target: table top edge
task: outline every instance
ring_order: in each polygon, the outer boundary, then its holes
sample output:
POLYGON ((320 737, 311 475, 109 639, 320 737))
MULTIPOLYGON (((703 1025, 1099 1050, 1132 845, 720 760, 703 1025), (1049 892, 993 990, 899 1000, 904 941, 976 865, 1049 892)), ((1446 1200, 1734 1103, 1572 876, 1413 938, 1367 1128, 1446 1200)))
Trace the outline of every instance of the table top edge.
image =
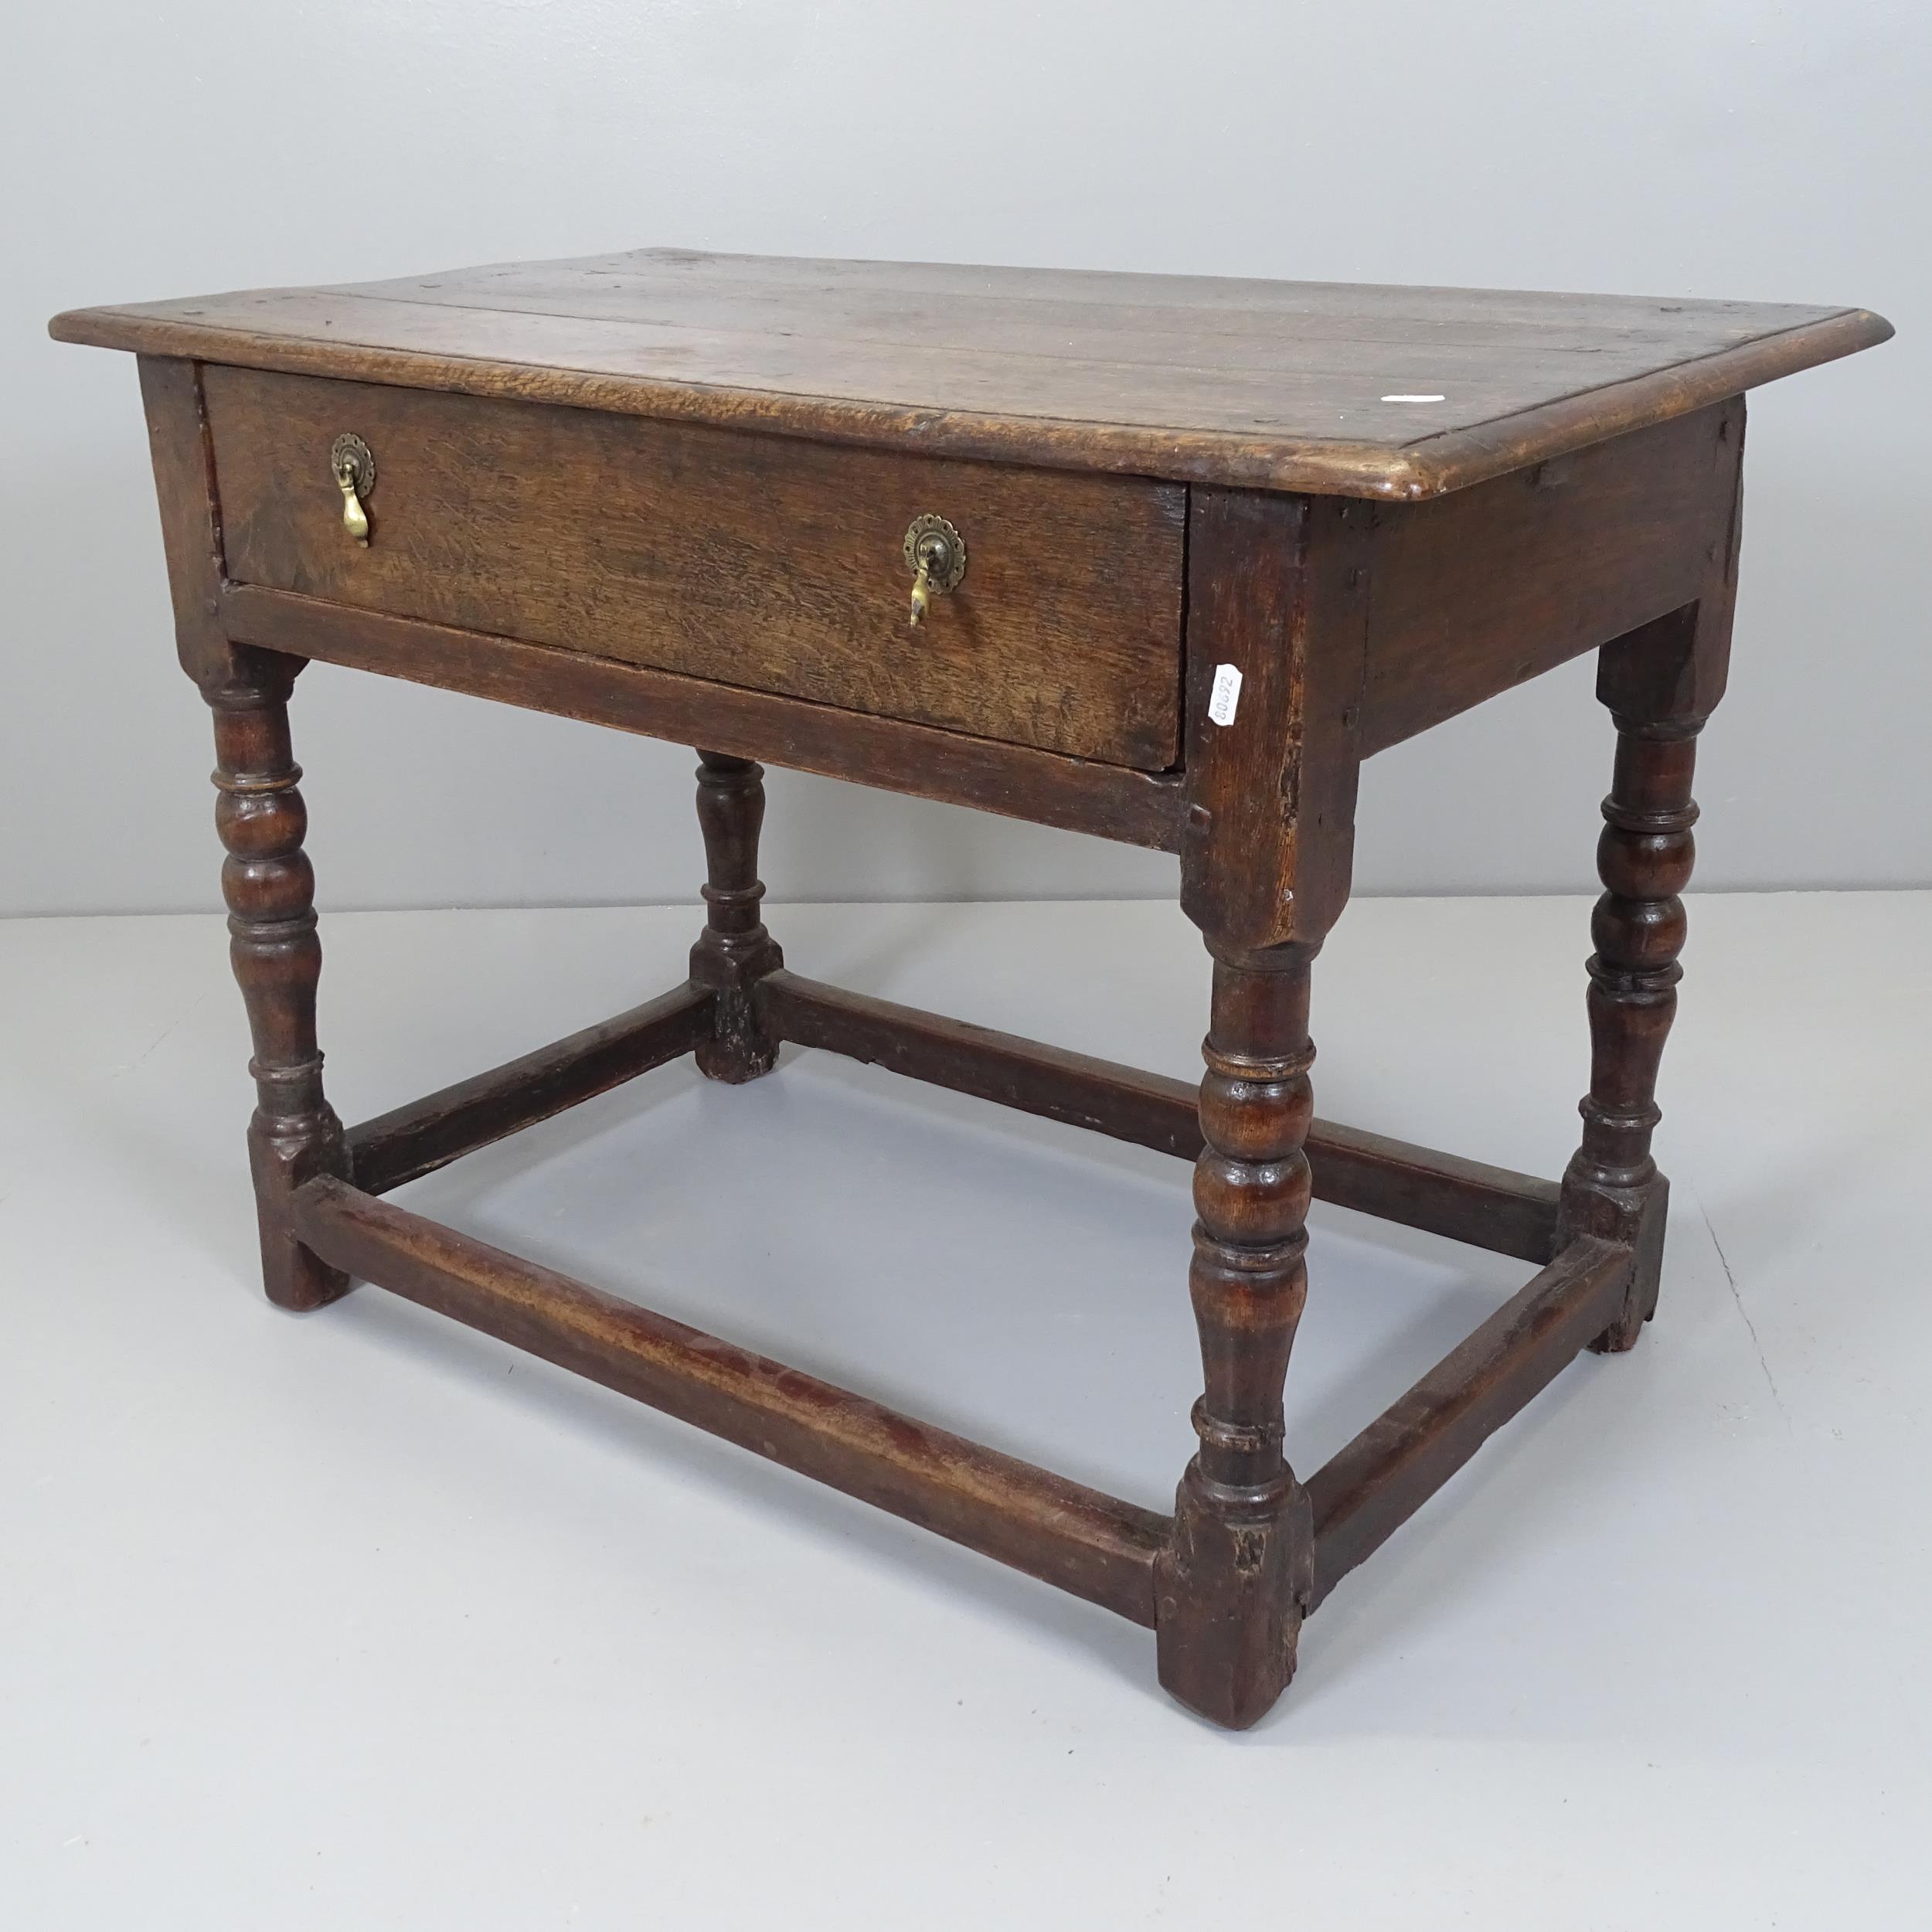
POLYGON ((1719 403, 1747 389, 1883 343, 1896 332, 1884 317, 1858 308, 1819 311, 1790 326, 1683 362, 1400 444, 995 413, 723 385, 270 333, 185 318, 160 304, 98 306, 61 311, 47 325, 53 340, 144 355, 565 406, 866 447, 1206 486, 1411 502, 1437 497, 1719 403))

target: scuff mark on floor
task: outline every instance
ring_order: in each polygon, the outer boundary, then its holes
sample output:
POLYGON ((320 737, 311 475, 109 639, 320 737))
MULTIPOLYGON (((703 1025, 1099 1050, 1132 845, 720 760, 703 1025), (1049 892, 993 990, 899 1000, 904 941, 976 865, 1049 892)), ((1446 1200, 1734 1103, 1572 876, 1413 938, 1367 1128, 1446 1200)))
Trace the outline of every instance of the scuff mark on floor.
POLYGON ((117 1080, 134 1071, 145 1063, 185 1021, 198 1012, 205 1003, 208 996, 205 990, 196 995, 150 1044, 134 1059, 114 1070, 108 1077, 117 1080))
POLYGON ((1708 1210, 1699 1196, 1696 1203, 1724 1274, 1733 1301, 1747 1329, 1768 1389, 1788 1432, 1791 1427, 1791 1422, 1770 1368, 1754 1325, 1742 1300, 1736 1280, 1717 1236, 1708 1210))

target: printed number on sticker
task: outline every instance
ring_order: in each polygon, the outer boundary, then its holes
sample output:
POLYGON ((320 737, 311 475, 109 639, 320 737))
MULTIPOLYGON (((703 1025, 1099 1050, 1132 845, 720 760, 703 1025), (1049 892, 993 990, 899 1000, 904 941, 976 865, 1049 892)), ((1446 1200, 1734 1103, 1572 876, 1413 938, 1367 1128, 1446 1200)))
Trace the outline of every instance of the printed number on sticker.
POLYGON ((1241 672, 1232 664, 1223 663, 1216 667, 1208 707, 1208 715, 1212 721, 1222 726, 1230 726, 1235 719, 1243 681, 1241 672))

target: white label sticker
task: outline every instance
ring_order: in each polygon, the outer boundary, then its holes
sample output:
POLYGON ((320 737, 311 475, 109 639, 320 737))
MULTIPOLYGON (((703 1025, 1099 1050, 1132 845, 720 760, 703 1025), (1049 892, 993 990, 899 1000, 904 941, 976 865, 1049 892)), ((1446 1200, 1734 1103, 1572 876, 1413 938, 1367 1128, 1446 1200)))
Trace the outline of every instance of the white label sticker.
POLYGON ((1209 716, 1213 722, 1223 727, 1230 725, 1235 719, 1243 679, 1241 672, 1234 665, 1224 663, 1216 667, 1208 708, 1209 716))

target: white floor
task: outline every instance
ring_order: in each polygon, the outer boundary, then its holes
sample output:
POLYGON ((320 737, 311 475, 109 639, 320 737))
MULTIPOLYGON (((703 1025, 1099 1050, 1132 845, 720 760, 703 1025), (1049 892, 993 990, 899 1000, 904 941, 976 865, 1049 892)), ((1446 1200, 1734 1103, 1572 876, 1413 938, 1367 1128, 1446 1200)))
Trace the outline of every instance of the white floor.
MULTIPOLYGON (((1926 1233, 1932 894, 1701 900, 1659 1140, 1675 1209, 1661 1317, 1632 1356, 1582 1360, 1324 1607, 1304 1639, 1301 1677, 1270 1720, 1240 1739, 1196 1724, 1157 1691, 1148 1635, 370 1288, 313 1317, 280 1315, 256 1292, 240 1131, 250 1104, 245 1032, 216 919, 44 920, 0 930, 0 1922, 24 1932, 619 1927, 1403 1927, 1894 1928, 1928 1923, 1932 1296, 1926 1233)), ((406 1191, 423 1210, 964 1432, 1162 1508, 1191 1445, 1185 1168, 829 1059, 789 1053, 774 1078, 735 1091, 672 1067, 406 1191)), ((1328 1116, 1551 1175, 1568 1154, 1583 1072, 1580 900, 1360 903, 1318 967, 1318 1097, 1328 1116)), ((355 1119, 629 1005, 679 978, 696 915, 681 910, 358 915, 328 919, 322 1017, 337 1106, 355 1119)), ((1205 1008, 1205 959, 1189 927, 1158 904, 778 908, 773 921, 800 971, 1192 1077, 1205 1008)), ((1523 1266, 1318 1209, 1311 1298, 1290 1383, 1291 1454, 1311 1469, 1528 1275, 1523 1266)))

